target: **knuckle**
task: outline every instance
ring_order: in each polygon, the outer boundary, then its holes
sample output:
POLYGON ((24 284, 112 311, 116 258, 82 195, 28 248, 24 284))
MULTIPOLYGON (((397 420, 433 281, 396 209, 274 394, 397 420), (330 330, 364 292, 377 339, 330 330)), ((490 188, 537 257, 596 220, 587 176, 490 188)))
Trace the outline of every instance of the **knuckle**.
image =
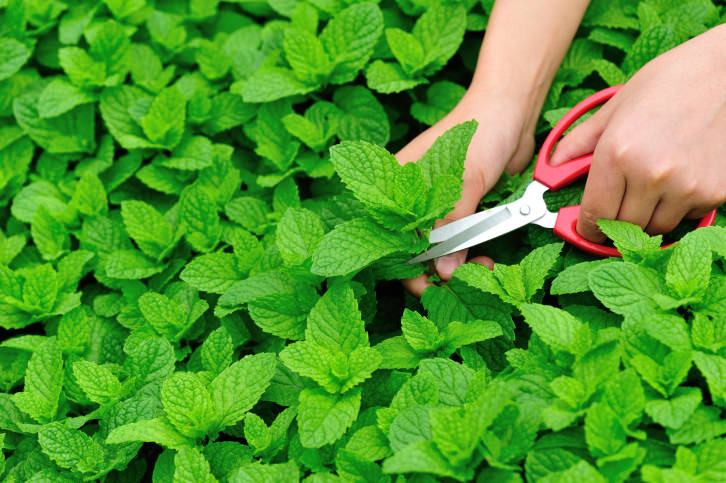
POLYGON ((645 169, 645 173, 644 177, 646 182, 649 186, 663 186, 672 178, 675 173, 674 168, 668 164, 659 164, 655 165, 652 165, 645 169))
POLYGON ((680 181, 679 189, 681 196, 687 199, 694 199, 699 192, 699 184, 694 180, 690 179, 686 180, 685 179, 680 181))
MULTIPOLYGON (((717 207, 723 204, 726 200, 726 192, 722 189, 708 189, 703 191, 701 195, 701 199, 699 205, 703 206, 709 210, 717 207)), ((698 191, 698 185, 694 189, 694 193, 698 191)))
POLYGON ((614 139, 609 144, 611 162, 617 167, 621 168, 621 170, 626 170, 639 158, 637 149, 630 141, 619 141, 619 136, 615 135, 614 139))

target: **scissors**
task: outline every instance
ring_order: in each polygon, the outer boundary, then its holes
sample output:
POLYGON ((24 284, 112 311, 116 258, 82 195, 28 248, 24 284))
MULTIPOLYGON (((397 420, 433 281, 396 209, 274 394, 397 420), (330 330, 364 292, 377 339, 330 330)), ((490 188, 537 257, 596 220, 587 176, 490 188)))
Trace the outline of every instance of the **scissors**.
MULTIPOLYGON (((576 227, 580 205, 562 207, 557 213, 549 212, 542 195, 549 190, 555 191, 586 175, 589 171, 593 154, 587 154, 558 166, 550 166, 549 161, 550 155, 556 143, 567 129, 578 119, 586 113, 610 99, 622 86, 618 85, 607 88, 588 97, 572 108, 555 126, 547 136, 537 158, 532 180, 519 200, 479 212, 430 231, 429 242, 438 244, 407 262, 407 264, 419 263, 453 253, 490 240, 531 223, 546 228, 552 229, 555 234, 567 242, 584 251, 597 256, 606 257, 617 257, 622 256, 616 248, 594 243, 577 234, 576 227)), ((716 209, 702 218, 698 227, 713 225, 716 215, 716 209)))

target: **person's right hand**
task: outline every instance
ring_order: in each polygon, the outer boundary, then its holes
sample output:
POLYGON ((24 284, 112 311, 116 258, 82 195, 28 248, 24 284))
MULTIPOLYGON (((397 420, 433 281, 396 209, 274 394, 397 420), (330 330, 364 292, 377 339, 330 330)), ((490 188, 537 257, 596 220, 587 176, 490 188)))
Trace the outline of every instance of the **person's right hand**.
MULTIPOLYGON (((436 228, 476 212, 481 199, 495 184, 504 170, 511 174, 522 171, 531 160, 534 147, 534 120, 524 114, 528 103, 523 99, 513 99, 492 90, 479 91, 470 89, 456 107, 440 121, 420 134, 395 155, 400 164, 417 161, 440 135, 455 125, 474 119, 479 123, 469 146, 465 163, 462 194, 453 211, 435 223, 436 228)), ((466 262, 467 250, 458 252, 436 259, 435 265, 438 276, 445 281, 449 280, 454 270, 466 262)), ((404 286, 418 298, 429 285, 427 273, 416 278, 403 281, 404 286)), ((493 260, 488 257, 476 257, 470 261, 484 264, 492 268, 493 260)))

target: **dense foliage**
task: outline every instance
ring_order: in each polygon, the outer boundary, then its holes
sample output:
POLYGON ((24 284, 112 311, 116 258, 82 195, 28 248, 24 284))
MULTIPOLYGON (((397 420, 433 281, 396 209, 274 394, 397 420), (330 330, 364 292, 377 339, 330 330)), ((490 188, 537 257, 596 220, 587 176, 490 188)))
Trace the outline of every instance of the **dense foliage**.
MULTIPOLYGON (((726 459, 726 230, 720 226, 694 231, 668 250, 633 225, 607 221, 601 226, 625 257, 595 261, 533 226, 482 247, 500 262, 493 271, 471 264, 459 268, 450 282, 427 289, 420 301, 405 294, 396 279, 421 274, 425 268, 401 263, 426 248, 427 230, 459 197, 464 155, 477 123, 464 123, 443 134, 419 162, 401 167, 390 154, 457 104, 470 77, 493 1, 220 0, 0 0, 0 479, 5 482, 136 481, 152 478, 154 482, 433 481, 443 479, 515 482, 725 481, 726 459)), ((624 81, 651 58, 725 20, 724 7, 707 0, 594 0, 548 95, 537 133, 543 133, 571 106, 594 90, 624 81)), ((520 193, 532 172, 504 177, 483 202, 490 206, 520 193)), ((577 201, 582 185, 551 194, 550 209, 577 201)))

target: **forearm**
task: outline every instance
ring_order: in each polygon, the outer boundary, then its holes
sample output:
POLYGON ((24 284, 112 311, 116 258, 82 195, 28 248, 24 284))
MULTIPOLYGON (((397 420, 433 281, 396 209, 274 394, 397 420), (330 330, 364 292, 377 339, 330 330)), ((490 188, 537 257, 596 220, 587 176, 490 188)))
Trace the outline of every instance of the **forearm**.
POLYGON ((492 12, 469 91, 475 96, 480 92, 494 93, 514 101, 529 124, 535 122, 556 72, 573 38, 590 0, 497 0, 492 12))

